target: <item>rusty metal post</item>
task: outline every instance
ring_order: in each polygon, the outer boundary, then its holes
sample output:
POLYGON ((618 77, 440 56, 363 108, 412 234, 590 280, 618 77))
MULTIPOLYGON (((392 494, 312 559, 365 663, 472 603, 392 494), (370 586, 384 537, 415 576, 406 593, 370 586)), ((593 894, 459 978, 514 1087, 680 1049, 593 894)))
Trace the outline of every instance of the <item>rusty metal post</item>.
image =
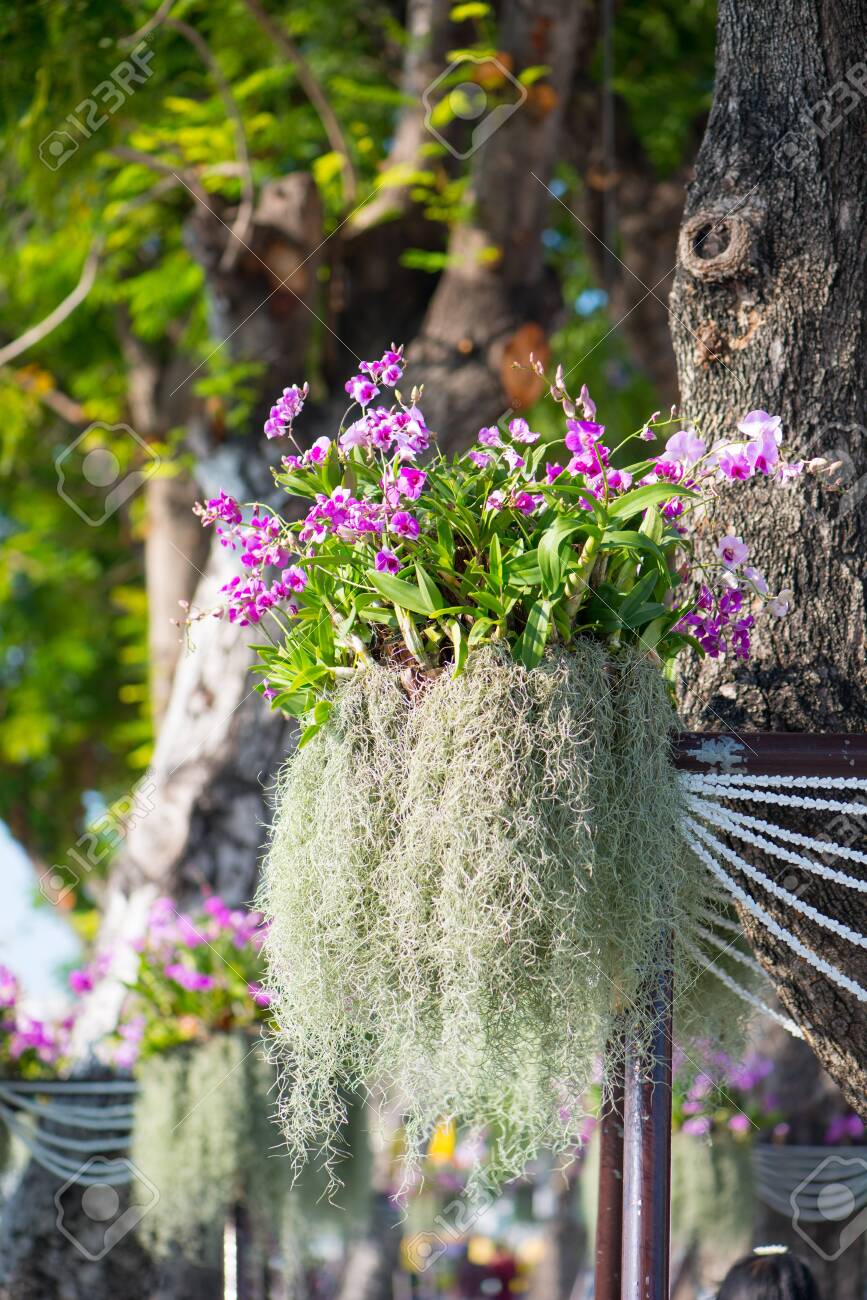
POLYGON ((653 976, 648 1002, 649 1037, 643 1040, 633 1039, 627 1043, 624 1088, 624 1171, 623 1194, 622 1300, 669 1300, 671 1163, 672 1005, 673 981, 670 967, 667 962, 653 976))
POLYGON ((623 1110, 624 1088, 624 1045, 622 1040, 613 1040, 606 1048, 606 1074, 610 1082, 610 1093, 604 1100, 600 1120, 600 1137, 597 1214, 595 1249, 595 1300, 621 1300, 621 1257, 622 1247, 624 1128, 623 1110))
POLYGON ((675 738, 673 758, 676 768, 695 773, 724 774, 812 776, 863 776, 867 768, 867 735, 856 733, 826 734, 731 732, 722 734, 702 733, 682 733, 675 738))

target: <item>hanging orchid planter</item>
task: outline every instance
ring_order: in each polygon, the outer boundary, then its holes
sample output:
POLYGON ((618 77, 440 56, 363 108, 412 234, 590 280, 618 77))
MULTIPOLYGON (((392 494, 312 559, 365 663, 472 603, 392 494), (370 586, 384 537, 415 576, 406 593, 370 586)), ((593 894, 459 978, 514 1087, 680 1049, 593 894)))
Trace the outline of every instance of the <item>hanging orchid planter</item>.
POLYGON ((207 1262, 218 1258, 224 1226, 241 1209, 262 1241, 278 1229, 284 1194, 291 1180, 286 1160, 274 1152, 280 1133, 273 1123, 275 1072, 262 1051, 261 1028, 268 1014, 269 999, 261 984, 264 922, 260 914, 229 906, 218 896, 211 895, 194 911, 181 913, 171 899, 159 898, 152 904, 135 979, 130 984, 116 1036, 104 1048, 113 1065, 134 1070, 139 1090, 134 1109, 131 1152, 134 1165, 159 1192, 138 1230, 158 1256, 182 1253, 207 1262))
POLYGON ((586 389, 573 401, 560 371, 549 388, 564 421, 556 436, 544 438, 519 417, 505 429, 483 428, 471 450, 456 458, 433 453, 417 390, 385 404, 382 392, 400 383, 405 359, 395 347, 347 383, 354 419, 302 452, 292 432, 307 388, 285 389, 264 430, 295 444, 276 471, 277 484, 307 505, 279 514, 260 504, 248 515, 225 493, 198 509, 246 568, 225 587, 228 619, 262 628, 263 695, 302 723, 301 743, 282 774, 260 901, 270 923, 266 947, 283 1080, 280 1118, 297 1159, 317 1150, 329 1158, 345 1116, 345 1089, 377 1082, 399 1095, 406 1119, 408 1161, 416 1162, 436 1121, 451 1116, 488 1132, 487 1179, 511 1176, 542 1146, 565 1149, 581 1127, 584 1095, 614 1027, 647 1032, 641 982, 669 948, 676 971, 678 1033, 684 1042, 730 1031, 737 1021, 727 992, 710 994, 693 937, 725 910, 682 832, 682 794, 670 760, 671 681, 676 658, 687 651, 747 658, 755 616, 786 613, 790 595, 771 596, 743 541, 715 522, 717 487, 722 480, 762 477, 780 487, 804 468, 782 461, 780 421, 759 410, 746 415, 735 438, 710 448, 694 426, 653 416, 645 429, 611 446, 586 389), (622 468, 630 450, 661 439, 665 448, 622 468))

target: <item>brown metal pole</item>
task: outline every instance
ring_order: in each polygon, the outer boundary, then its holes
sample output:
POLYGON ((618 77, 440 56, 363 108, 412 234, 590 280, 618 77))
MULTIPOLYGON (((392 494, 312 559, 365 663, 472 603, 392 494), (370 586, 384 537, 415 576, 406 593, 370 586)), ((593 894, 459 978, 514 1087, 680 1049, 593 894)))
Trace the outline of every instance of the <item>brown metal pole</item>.
POLYGON ((648 1007, 653 1031, 644 1043, 633 1039, 627 1044, 624 1089, 624 1172, 623 1199, 622 1300, 669 1300, 670 1242, 672 1030, 672 973, 667 965, 655 973, 648 1007))
POLYGON ((867 735, 856 733, 824 734, 732 732, 725 733, 681 733, 674 741, 674 763, 679 769, 695 773, 722 774, 860 777, 867 775, 867 735))
POLYGON ((600 1118, 600 1141, 597 1215, 595 1247, 595 1300, 621 1300, 621 1267, 623 1208, 623 1165, 624 1143, 623 1114, 624 1080, 623 1039, 610 1042, 606 1049, 606 1074, 610 1084, 610 1092, 604 1100, 600 1118))

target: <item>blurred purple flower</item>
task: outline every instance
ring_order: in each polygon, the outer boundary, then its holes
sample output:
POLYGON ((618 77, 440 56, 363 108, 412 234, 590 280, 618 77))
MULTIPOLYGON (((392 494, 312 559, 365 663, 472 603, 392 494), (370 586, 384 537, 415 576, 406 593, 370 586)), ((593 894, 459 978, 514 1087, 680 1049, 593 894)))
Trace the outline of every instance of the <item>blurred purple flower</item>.
POLYGON ((68 983, 71 990, 77 994, 83 994, 92 990, 94 986, 94 981, 91 972, 86 969, 75 969, 70 972, 68 978, 68 983))
POLYGON ((17 978, 9 968, 0 963, 0 1008, 6 1008, 14 1006, 18 999, 20 991, 20 987, 17 978))
POLYGON ((207 991, 214 988, 216 984, 215 979, 211 976, 193 969, 181 963, 170 963, 165 968, 165 974, 185 989, 189 991, 207 991))
POLYGON ((272 995, 259 984, 255 982, 250 982, 248 986, 248 990, 254 1001, 259 1007, 266 1008, 270 1006, 272 999, 272 995))

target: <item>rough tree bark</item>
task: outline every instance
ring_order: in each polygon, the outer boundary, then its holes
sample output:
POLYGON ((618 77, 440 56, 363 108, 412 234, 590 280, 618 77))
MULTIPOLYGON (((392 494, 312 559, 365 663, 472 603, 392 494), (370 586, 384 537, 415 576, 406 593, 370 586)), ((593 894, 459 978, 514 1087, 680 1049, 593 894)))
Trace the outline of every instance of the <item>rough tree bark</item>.
MULTIPOLYGON (((756 564, 795 589, 795 609, 788 619, 760 631, 755 658, 731 679, 731 667, 708 660, 683 686, 682 701, 689 726, 826 731, 867 730, 865 629, 867 418, 865 306, 867 205, 863 41, 867 9, 864 0, 760 0, 748 6, 720 0, 715 97, 681 228, 678 271, 671 299, 673 333, 684 410, 701 418, 712 433, 732 432, 737 417, 757 406, 782 415, 785 441, 799 457, 825 456, 842 462, 843 493, 812 483, 784 493, 754 482, 730 495, 727 520, 752 544, 756 564)), ((867 1114, 867 1020, 861 1006, 744 917, 744 925, 787 1010, 800 1022, 811 1046, 856 1110, 867 1114)), ((784 922, 813 948, 864 984, 867 972, 864 953, 788 911, 784 922)), ((864 933, 867 929, 865 898, 810 878, 798 883, 810 903, 864 933)), ((842 823, 832 833, 850 844, 860 831, 842 823)))

